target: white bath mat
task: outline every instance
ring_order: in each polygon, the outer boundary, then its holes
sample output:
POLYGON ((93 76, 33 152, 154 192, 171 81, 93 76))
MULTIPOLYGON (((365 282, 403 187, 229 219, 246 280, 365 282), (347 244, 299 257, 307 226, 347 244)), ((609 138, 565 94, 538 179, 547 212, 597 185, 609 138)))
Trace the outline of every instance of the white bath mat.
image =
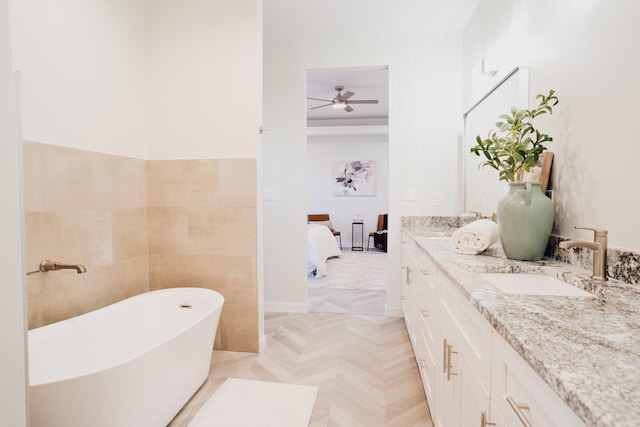
POLYGON ((232 378, 228 378, 225 382, 204 405, 190 423, 188 427, 304 427, 308 426, 317 395, 318 389, 314 386, 294 385, 232 378))

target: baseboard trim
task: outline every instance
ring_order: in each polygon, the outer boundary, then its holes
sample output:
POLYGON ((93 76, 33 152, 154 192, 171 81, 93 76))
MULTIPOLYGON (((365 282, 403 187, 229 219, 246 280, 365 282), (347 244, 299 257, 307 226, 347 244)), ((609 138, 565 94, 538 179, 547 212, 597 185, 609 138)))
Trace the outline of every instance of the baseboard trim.
POLYGON ((264 302, 264 312, 279 312, 302 313, 309 313, 309 302, 303 304, 297 303, 292 303, 270 302, 264 302))
POLYGON ((261 339, 259 341, 259 348, 258 352, 261 353, 264 351, 267 346, 267 335, 263 335, 261 339))
POLYGON ((403 312, 402 307, 392 307, 386 306, 386 316, 388 317, 403 318, 404 316, 403 312))

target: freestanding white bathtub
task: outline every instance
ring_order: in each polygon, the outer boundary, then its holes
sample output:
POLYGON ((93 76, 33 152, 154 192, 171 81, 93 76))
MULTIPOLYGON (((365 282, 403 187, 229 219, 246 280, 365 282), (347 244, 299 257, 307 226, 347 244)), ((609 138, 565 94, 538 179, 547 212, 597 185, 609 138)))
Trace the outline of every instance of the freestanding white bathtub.
POLYGON ((29 331, 30 422, 32 427, 83 427, 112 426, 123 427, 166 426, 206 379, 210 368, 213 344, 224 300, 223 296, 217 292, 201 288, 174 288, 141 294, 86 314, 29 331))

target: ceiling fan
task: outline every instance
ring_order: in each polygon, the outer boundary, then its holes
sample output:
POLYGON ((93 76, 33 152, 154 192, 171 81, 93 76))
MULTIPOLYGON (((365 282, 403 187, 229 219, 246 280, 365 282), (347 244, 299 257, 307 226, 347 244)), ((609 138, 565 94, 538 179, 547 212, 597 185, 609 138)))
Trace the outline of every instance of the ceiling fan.
POLYGON ((353 92, 347 91, 344 94, 340 93, 344 90, 344 86, 338 85, 334 89, 339 93, 333 99, 307 98, 309 100, 314 100, 328 102, 322 105, 310 108, 309 110, 312 110, 328 106, 338 109, 342 109, 347 112, 354 111, 350 104, 378 104, 378 100, 349 100, 354 94, 353 92))

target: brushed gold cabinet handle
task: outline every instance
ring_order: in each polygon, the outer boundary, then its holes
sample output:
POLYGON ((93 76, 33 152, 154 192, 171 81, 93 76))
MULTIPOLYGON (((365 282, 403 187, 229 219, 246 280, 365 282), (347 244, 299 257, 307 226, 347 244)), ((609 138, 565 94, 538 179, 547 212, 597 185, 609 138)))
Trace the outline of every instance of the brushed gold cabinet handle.
POLYGON ((514 399, 510 396, 506 396, 507 401, 516 414, 516 415, 524 427, 533 427, 525 415, 522 411, 524 410, 528 410, 531 408, 525 404, 520 404, 516 403, 514 399))
POLYGON ((482 411, 481 414, 481 422, 480 427, 495 426, 496 426, 496 423, 491 421, 489 421, 487 420, 487 416, 485 411, 482 411))
POLYGON ((430 315, 429 311, 425 310, 426 309, 421 309, 420 311, 423 317, 425 318, 430 316, 430 315))
POLYGON ((411 279, 411 270, 409 266, 407 266, 406 271, 406 281, 407 285, 411 285, 412 284, 411 279))
POLYGON ((443 373, 446 373, 447 371, 447 348, 448 348, 446 339, 444 339, 443 342, 443 373))
POLYGON ((453 368, 451 359, 452 359, 451 355, 453 354, 457 354, 457 351, 453 351, 453 345, 448 345, 447 348, 447 380, 450 381, 452 376, 457 374, 456 372, 452 372, 452 368, 453 368))
POLYGON ((420 359, 420 362, 421 368, 428 368, 428 364, 426 363, 426 359, 420 359))

